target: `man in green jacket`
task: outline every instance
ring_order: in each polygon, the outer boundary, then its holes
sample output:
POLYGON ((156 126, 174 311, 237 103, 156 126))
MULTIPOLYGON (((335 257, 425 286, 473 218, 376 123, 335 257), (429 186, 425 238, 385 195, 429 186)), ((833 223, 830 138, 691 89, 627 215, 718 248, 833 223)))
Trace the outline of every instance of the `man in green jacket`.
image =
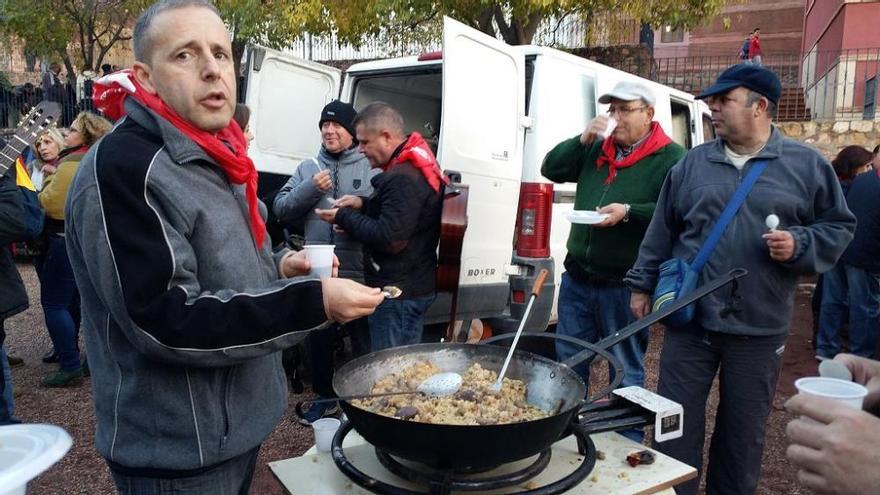
MULTIPOLYGON (((547 154, 542 167, 542 175, 555 182, 577 182, 575 210, 598 210, 600 217, 583 220, 597 223, 573 223, 567 244, 568 254, 564 263, 566 271, 562 276, 558 305, 559 311, 558 333, 596 342, 635 321, 629 305, 630 292, 623 284, 623 277, 635 261, 640 244, 653 214, 657 198, 667 172, 687 151, 671 140, 658 123, 653 121, 655 96, 647 86, 632 82, 620 82, 611 92, 600 97, 599 103, 609 104, 608 116, 600 115, 591 121, 581 135, 562 142, 547 154), (601 139, 607 128, 609 136, 601 139)), ((647 329, 613 347, 612 351, 625 368, 622 386, 644 385, 643 357, 648 343, 647 329)), ((559 340, 556 345, 557 356, 562 361, 582 349, 559 340)), ((623 433, 638 442, 642 439, 642 431, 632 430, 623 433)), ((589 382, 589 368, 584 364, 575 369, 589 382)))

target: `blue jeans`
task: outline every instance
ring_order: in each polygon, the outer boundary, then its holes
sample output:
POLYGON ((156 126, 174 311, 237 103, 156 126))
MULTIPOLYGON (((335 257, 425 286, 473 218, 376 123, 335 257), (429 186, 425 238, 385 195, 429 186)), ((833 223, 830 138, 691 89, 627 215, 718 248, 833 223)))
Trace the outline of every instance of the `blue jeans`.
MULTIPOLYGON (((635 319, 629 307, 631 292, 626 287, 608 287, 590 283, 582 283, 575 280, 566 272, 562 276, 558 304, 558 315, 557 334, 571 336, 593 343, 612 335, 618 330, 632 323, 635 319)), ((647 328, 610 348, 611 353, 622 363, 624 371, 621 387, 632 386, 644 386, 644 374, 643 358, 647 349, 649 334, 647 328)), ((557 341, 555 345, 558 360, 563 361, 584 349, 568 342, 557 341)), ((572 368, 589 383, 589 363, 581 363, 572 368)), ((621 433, 637 442, 641 442, 643 435, 640 430, 628 430, 621 433)))
POLYGON ((56 351, 59 355, 61 370, 72 371, 80 368, 80 360, 77 339, 77 318, 76 311, 79 307, 79 297, 72 269, 66 250, 64 237, 50 234, 48 238, 48 247, 41 273, 41 300, 47 328, 56 351))
POLYGON ((880 314, 880 276, 850 265, 838 263, 833 269, 824 274, 822 299, 817 340, 817 354, 826 357, 833 357, 842 350, 839 332, 848 315, 849 328, 849 345, 851 353, 864 357, 872 357, 876 348, 878 333, 878 314, 880 314))
POLYGON ((110 471, 119 494, 124 495, 199 495, 203 494, 222 495, 247 495, 252 481, 260 446, 224 462, 202 473, 190 476, 167 478, 132 476, 121 473, 111 467, 110 471))
POLYGON ((421 343, 425 313, 435 299, 435 295, 409 299, 387 299, 378 306, 373 314, 368 317, 371 346, 373 352, 381 350, 405 345, 421 343))

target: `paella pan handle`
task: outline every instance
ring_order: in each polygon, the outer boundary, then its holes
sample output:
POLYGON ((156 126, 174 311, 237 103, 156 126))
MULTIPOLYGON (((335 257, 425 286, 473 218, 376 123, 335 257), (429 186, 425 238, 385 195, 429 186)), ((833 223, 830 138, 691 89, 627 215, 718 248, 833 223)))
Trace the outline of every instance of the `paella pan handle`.
MULTIPOLYGON (((574 357, 563 364, 569 367, 575 366, 585 360, 590 359, 597 355, 606 360, 613 369, 613 379, 609 381, 608 385, 588 398, 587 402, 591 402, 597 398, 606 396, 619 386, 623 379, 624 373, 622 363, 606 348, 599 347, 597 344, 589 343, 583 340, 571 336, 545 332, 525 332, 521 335, 533 338, 539 338, 564 341, 584 348, 585 350, 580 352, 574 357), (582 356, 579 359, 573 359, 578 356, 582 356)), ((507 339, 512 339, 515 334, 503 334, 492 337, 481 342, 480 345, 492 343, 507 339)))

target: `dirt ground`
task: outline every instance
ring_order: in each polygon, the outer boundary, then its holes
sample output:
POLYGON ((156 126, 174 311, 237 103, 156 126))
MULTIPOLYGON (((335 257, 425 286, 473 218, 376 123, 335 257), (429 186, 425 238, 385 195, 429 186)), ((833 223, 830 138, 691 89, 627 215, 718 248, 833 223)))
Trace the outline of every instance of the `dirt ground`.
MULTIPOLYGON (((64 427, 74 438, 73 448, 61 461, 28 485, 30 494, 92 494, 115 493, 105 462, 94 450, 94 413, 89 379, 75 387, 63 389, 47 389, 39 385, 41 378, 54 369, 54 365, 45 364, 39 359, 50 346, 39 302, 39 288, 32 266, 20 263, 19 268, 28 286, 32 308, 6 321, 7 349, 25 360, 25 364, 13 369, 16 394, 16 413, 23 421, 29 423, 51 423, 64 427)), ((797 485, 794 473, 784 454, 787 444, 784 429, 791 417, 781 406, 794 392, 793 382, 796 378, 816 374, 816 366, 811 345, 812 317, 809 304, 811 287, 807 283, 798 291, 794 316, 774 405, 768 423, 762 475, 758 494, 795 494, 807 492, 797 485)), ((292 405, 305 396, 290 395, 288 413, 264 444, 260 453, 256 476, 251 490, 252 494, 279 494, 285 492, 267 468, 267 462, 301 455, 312 445, 312 430, 297 424, 292 405)), ((662 335, 660 330, 653 332, 647 360, 648 388, 656 387, 659 346, 662 335)), ((711 401, 717 402, 717 390, 713 390, 711 401)), ((714 415, 710 413, 706 419, 710 424, 714 422, 714 415)), ((707 409, 714 411, 714 404, 707 409)))

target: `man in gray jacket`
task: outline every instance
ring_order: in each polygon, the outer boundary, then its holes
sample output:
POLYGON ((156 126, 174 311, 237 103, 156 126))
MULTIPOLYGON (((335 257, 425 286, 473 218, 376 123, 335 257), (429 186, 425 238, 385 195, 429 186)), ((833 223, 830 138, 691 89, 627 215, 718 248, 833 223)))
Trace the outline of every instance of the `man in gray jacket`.
MULTIPOLYGON (((716 373, 720 373, 720 397, 709 455, 706 493, 746 494, 755 492, 760 472, 765 425, 773 399, 793 307, 797 277, 831 269, 852 238, 855 224, 830 164, 815 150, 785 137, 771 123, 781 91, 779 80, 770 70, 752 65, 738 65, 728 69, 698 97, 707 99, 718 139, 694 148, 668 174, 637 259, 625 280, 632 291, 631 308, 638 319, 651 311, 651 294, 657 282, 659 264, 673 257, 691 262, 742 180, 757 161, 766 160, 768 164, 724 234, 701 273, 701 280, 710 280, 740 266, 750 271, 741 281, 698 301, 695 319, 686 326, 666 328, 660 364, 658 393, 684 406, 684 437, 656 445, 661 451, 698 469, 702 469, 706 402, 716 373), (780 218, 779 228, 769 231, 764 220, 772 213, 780 218)), ((675 488, 678 493, 697 493, 699 477, 675 488)))
MULTIPOLYGON (((274 213, 282 223, 305 222, 305 244, 326 244, 335 245, 334 251, 339 260, 339 276, 364 282, 362 243, 321 220, 315 212, 315 208, 324 208, 334 205, 336 201, 346 195, 369 197, 373 191, 370 179, 380 171, 371 169, 368 160, 357 148, 353 123, 357 113, 352 105, 334 99, 323 108, 318 126, 321 133, 322 145, 317 157, 302 161, 295 172, 277 194, 274 203, 274 213)), ((335 396, 332 386, 335 328, 328 328, 311 334, 306 342, 311 359, 313 391, 321 397, 335 396)), ((354 355, 362 355, 370 350, 367 319, 359 319, 344 325, 350 333, 354 355)), ((324 416, 334 414, 338 409, 337 404, 312 404, 300 421, 309 424, 324 416)))
POLYGON ((89 354, 97 424, 95 443, 121 493, 248 493, 261 441, 272 432, 289 404, 280 351, 301 341, 307 331, 369 315, 382 300, 381 292, 344 279, 295 277, 307 271, 309 265, 297 252, 272 253, 264 222, 266 209, 256 198, 256 169, 246 154, 247 142, 238 125, 230 125, 236 99, 235 73, 229 34, 213 5, 208 0, 163 0, 146 9, 134 26, 135 61, 132 71, 111 75, 96 83, 96 105, 111 118, 125 117, 85 155, 68 194, 66 209, 66 244, 82 299, 83 327, 89 354))

